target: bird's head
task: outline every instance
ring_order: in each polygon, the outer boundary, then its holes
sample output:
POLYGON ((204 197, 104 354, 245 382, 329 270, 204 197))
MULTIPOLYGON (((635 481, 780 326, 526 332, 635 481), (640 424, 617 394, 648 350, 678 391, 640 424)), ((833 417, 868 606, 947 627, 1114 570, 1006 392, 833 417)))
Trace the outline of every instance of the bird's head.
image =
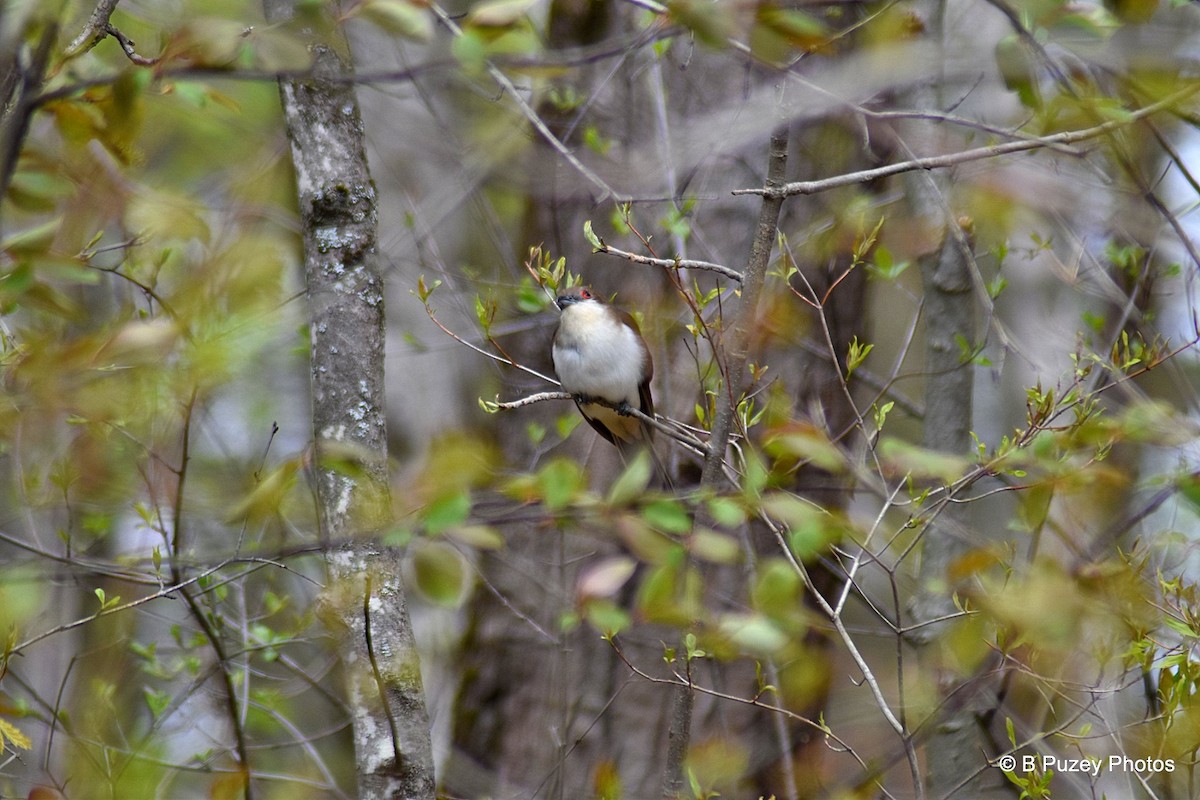
POLYGON ((559 295, 556 299, 556 304, 560 310, 564 311, 573 304, 590 302, 601 303, 599 298, 595 296, 590 288, 581 286, 570 289, 565 294, 559 295))

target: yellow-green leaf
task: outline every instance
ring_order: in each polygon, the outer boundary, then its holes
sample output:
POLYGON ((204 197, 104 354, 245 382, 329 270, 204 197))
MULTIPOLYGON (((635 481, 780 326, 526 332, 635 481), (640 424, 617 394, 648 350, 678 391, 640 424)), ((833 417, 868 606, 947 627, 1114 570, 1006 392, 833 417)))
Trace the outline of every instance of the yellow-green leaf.
POLYGON ((467 25, 486 27, 504 27, 519 21, 535 4, 536 0, 489 0, 475 7, 467 17, 467 25))
POLYGON ((789 641, 788 636, 777 628, 769 619, 756 614, 726 614, 720 621, 718 626, 722 633, 740 649, 753 654, 765 656, 775 653, 787 645, 789 641))
POLYGON ((902 440, 888 437, 882 440, 879 447, 879 453, 894 474, 909 476, 916 479, 935 479, 948 484, 958 480, 973 463, 967 458, 921 447, 902 440))
POLYGON ((354 14, 366 19, 386 31, 410 39, 427 42, 432 36, 433 28, 431 16, 426 10, 407 0, 366 0, 355 7, 354 14))
POLYGON ((32 745, 29 738, 15 726, 6 720, 0 718, 0 747, 3 747, 4 741, 6 740, 16 747, 26 750, 30 750, 32 745))
POLYGON ((455 548, 441 541, 418 540, 412 549, 412 569, 415 587, 420 594, 435 604, 450 608, 458 608, 465 600, 470 586, 469 573, 463 558, 455 548))
POLYGON ((714 563, 730 564, 738 562, 742 556, 742 550, 737 540, 730 536, 708 529, 701 528, 696 530, 688 540, 688 550, 697 558, 714 563))
POLYGON ((651 476, 652 466, 649 453, 643 449, 633 459, 613 484, 609 492, 608 499, 609 503, 615 505, 623 505, 633 502, 642 496, 648 485, 651 476))

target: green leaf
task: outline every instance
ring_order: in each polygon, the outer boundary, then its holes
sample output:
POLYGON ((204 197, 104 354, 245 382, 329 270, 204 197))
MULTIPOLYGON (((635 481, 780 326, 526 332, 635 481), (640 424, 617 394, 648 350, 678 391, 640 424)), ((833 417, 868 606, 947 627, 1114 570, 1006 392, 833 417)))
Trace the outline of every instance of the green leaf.
POLYGON ((792 565, 781 558, 772 558, 759 565, 757 577, 751 592, 753 607, 757 610, 774 618, 796 616, 802 609, 801 600, 803 589, 803 582, 792 565))
POLYGON ((488 0, 474 7, 467 17, 466 24, 471 26, 492 27, 506 27, 520 21, 535 4, 537 0, 488 0))
POLYGON ((868 273, 884 280, 895 280, 908 269, 911 262, 905 261, 895 262, 889 249, 883 245, 878 245, 873 252, 873 261, 867 265, 868 273))
POLYGON ((426 530, 429 535, 435 535, 443 532, 452 527, 459 526, 465 522, 469 516, 472 505, 471 494, 469 490, 465 489, 445 495, 433 501, 425 510, 423 517, 426 530))
POLYGON ((882 406, 872 406, 872 413, 875 426, 877 431, 881 431, 884 426, 888 415, 894 407, 894 401, 888 401, 882 406))
POLYGON ((406 38, 423 42, 432 39, 433 29, 432 17, 427 10, 416 3, 405 0, 364 0, 354 7, 353 13, 371 22, 387 32, 406 38))
POLYGON ((652 466, 649 452, 644 449, 637 453, 611 487, 608 496, 608 502, 612 505, 626 505, 640 499, 645 492, 652 474, 652 466))
POLYGON ((164 691, 154 689, 150 687, 143 687, 143 695, 153 717, 157 720, 170 704, 172 699, 172 694, 164 691))
POLYGON ((715 497, 708 500, 708 512, 716 523, 725 527, 732 528, 738 527, 746 521, 746 513, 743 507, 734 499, 727 497, 715 497))
POLYGON ((846 377, 849 378, 853 373, 865 360, 875 345, 868 343, 866 344, 859 342, 857 336, 854 336, 848 347, 848 353, 846 369, 846 377))
POLYGON ((691 530, 692 520, 687 510, 678 501, 671 499, 664 499, 651 502, 642 510, 642 516, 649 525, 656 529, 666 533, 683 534, 691 530))
POLYGON ((632 514, 625 514, 617 518, 615 525, 617 535, 625 546, 641 561, 652 564, 663 564, 679 560, 678 556, 682 553, 682 548, 678 543, 652 528, 639 516, 632 514))
POLYGON ((1194 639, 1200 636, 1197 632, 1191 625, 1168 614, 1163 616, 1163 623, 1169 628, 1175 632, 1188 639, 1194 639))
POLYGON ((1176 486, 1184 498, 1192 505, 1194 509, 1200 509, 1200 473, 1191 473, 1180 477, 1176 481, 1176 486))
POLYGON ((57 256, 49 254, 31 256, 27 262, 37 276, 42 279, 84 285, 94 285, 100 281, 101 273, 97 270, 90 267, 79 259, 57 256))
POLYGON ((29 211, 48 212, 55 209, 60 199, 69 194, 73 188, 71 181, 54 171, 38 169, 16 171, 9 186, 7 198, 19 208, 29 211))
POLYGON ((595 125, 587 125, 584 130, 584 143, 587 148, 598 155, 607 155, 613 144, 612 140, 603 136, 595 125))
POLYGON ((193 198, 182 194, 142 189, 131 198, 125 212, 125 223, 134 234, 163 242, 184 242, 197 241, 205 244, 209 241, 211 232, 206 217, 209 210, 193 198))
POLYGON ((776 492, 763 497, 762 508, 771 516, 783 523, 787 530, 787 538, 793 554, 800 560, 808 561, 820 555, 828 545, 842 537, 843 525, 829 512, 811 502, 796 496, 782 492, 776 492))
POLYGON ((797 422, 769 430, 764 439, 764 448, 767 453, 777 458, 784 457, 793 457, 812 464, 828 472, 838 473, 846 470, 846 459, 842 452, 829 438, 824 431, 809 423, 797 422))
POLYGON ((738 541, 731 536, 707 529, 700 528, 696 530, 688 540, 688 549, 690 553, 699 559, 713 563, 728 564, 737 563, 742 557, 743 553, 738 541))
POLYGON ((741 487, 744 498, 749 506, 756 503, 770 480, 770 472, 757 449, 748 449, 745 454, 745 461, 744 474, 741 487))
POLYGON ((469 570, 460 553, 450 545, 440 541, 418 540, 413 549, 412 566, 416 590, 433 603, 448 608, 459 608, 465 600, 470 587, 469 570))
POLYGON ((591 221, 587 220, 584 224, 584 234, 585 238, 592 247, 594 252, 599 252, 603 250, 605 246, 600 238, 593 230, 591 221))
POLYGON ((540 288, 536 287, 527 279, 523 279, 521 285, 517 290, 516 303, 517 309, 523 314, 535 314, 544 312, 548 306, 546 295, 540 288))
MULTIPOLYGON (((307 69, 313 64, 313 55, 305 43, 295 36, 291 30, 269 26, 256 26, 246 34, 246 40, 250 47, 253 66, 264 71, 295 71, 307 69)), ((206 89, 206 99, 235 111, 239 111, 239 103, 209 86, 206 89)))
POLYGON ((962 477, 973 463, 966 458, 921 447, 899 439, 888 437, 881 441, 878 450, 881 456, 894 473, 911 477, 915 479, 934 479, 946 484, 952 483, 962 477))
POLYGON ((295 484, 295 478, 301 466, 300 462, 294 459, 285 462, 265 474, 248 493, 237 502, 228 513, 227 519, 232 522, 239 522, 246 520, 252 523, 260 523, 265 520, 274 518, 280 513, 284 500, 295 484))
POLYGON ((801 53, 818 49, 827 42, 829 35, 827 27, 815 17, 801 11, 773 7, 765 3, 759 3, 754 24, 750 30, 748 41, 751 51, 755 57, 769 63, 781 65, 792 61, 801 53))
POLYGON ((695 570, 683 568, 675 565, 663 565, 650 571, 639 588, 638 607, 647 621, 670 625, 689 625, 701 614, 701 582, 695 570))
POLYGON ((449 528, 446 532, 445 536, 464 545, 481 550, 498 550, 505 548, 505 541, 502 535, 495 529, 484 525, 463 525, 449 528))
POLYGON ((587 621, 603 634, 607 639, 619 634, 628 628, 633 623, 630 613, 612 601, 600 599, 588 602, 584 608, 584 614, 587 621))
POLYGON ((486 300, 477 294, 475 300, 475 308, 477 319, 485 335, 490 335, 490 330, 498 309, 498 303, 494 297, 489 296, 486 300))
POLYGON ((435 290, 443 283, 440 279, 435 279, 431 285, 427 286, 423 275, 418 277, 417 294, 422 303, 426 303, 435 290))
POLYGON ((804 47, 810 47, 820 43, 829 35, 828 27, 819 19, 803 11, 772 7, 763 3, 759 8, 757 16, 760 22, 786 37, 795 44, 804 47))
POLYGON ((766 618, 757 614, 726 614, 718 623, 719 630, 734 644, 743 651, 757 656, 770 656, 782 649, 790 642, 789 637, 766 618))
POLYGON ((568 505, 583 489, 585 485, 584 475, 579 465, 571 459, 559 458, 551 461, 537 473, 537 485, 544 503, 550 509, 561 509, 568 505))
POLYGON ((49 248, 62 225, 62 218, 55 218, 40 225, 17 232, 5 240, 0 245, 0 249, 13 256, 32 255, 38 255, 46 252, 49 248))
POLYGON ((451 45, 451 52, 468 73, 480 72, 486 63, 488 55, 488 42, 482 33, 473 29, 464 30, 462 35, 455 38, 451 45))
POLYGON ((718 48, 724 47, 733 32, 734 22, 729 3, 716 3, 709 0, 670 0, 667 4, 668 14, 670 19, 690 29, 699 41, 711 47, 718 48))

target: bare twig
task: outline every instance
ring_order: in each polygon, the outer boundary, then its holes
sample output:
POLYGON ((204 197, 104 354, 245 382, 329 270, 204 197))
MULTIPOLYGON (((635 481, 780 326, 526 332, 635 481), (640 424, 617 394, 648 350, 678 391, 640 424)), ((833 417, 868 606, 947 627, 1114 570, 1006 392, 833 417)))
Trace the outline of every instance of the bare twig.
POLYGON ((99 0, 93 12, 84 27, 76 37, 68 46, 63 54, 65 58, 73 58, 84 54, 92 49, 109 35, 110 19, 120 0, 99 0))
POLYGON ((493 360, 510 366, 554 385, 559 385, 558 381, 538 371, 517 362, 506 355, 497 355, 486 350, 461 337, 439 321, 429 303, 425 301, 425 307, 427 314, 433 323, 441 330, 456 341, 477 353, 493 360))
POLYGON ((154 592, 125 603, 105 607, 94 613, 41 632, 17 644, 12 648, 11 653, 16 654, 43 640, 88 624, 100 618, 123 612, 161 598, 173 595, 210 577, 236 561, 236 559, 225 559, 195 576, 171 583, 154 592))
POLYGON ((139 55, 136 51, 134 42, 127 36, 114 26, 110 25, 106 27, 106 32, 117 40, 123 51, 131 62, 140 66, 152 66, 158 63, 160 59, 156 57, 148 57, 139 55))
POLYGON ((795 557, 783 536, 783 533, 775 522, 764 515, 760 516, 775 536, 781 552, 809 589, 820 608, 830 620, 843 644, 860 671, 885 719, 889 725, 906 744, 911 743, 904 727, 899 721, 883 694, 877 679, 847 629, 838 611, 834 609, 813 585, 807 570, 795 557))
POLYGON ((685 686, 695 691, 718 699, 730 701, 763 709, 811 727, 852 755, 862 767, 867 768, 867 765, 848 743, 837 736, 828 726, 783 707, 763 702, 760 694, 753 697, 744 697, 724 692, 701 685, 672 671, 673 678, 655 677, 633 663, 624 652, 613 637, 608 640, 618 658, 637 676, 651 683, 678 686, 685 686))
POLYGON ((1024 139, 935 156, 917 158, 872 169, 846 173, 821 180, 793 182, 774 188, 766 187, 733 190, 732 195, 756 195, 785 197, 814 194, 840 187, 854 185, 912 171, 942 169, 970 162, 1021 152, 1036 150, 1090 140, 1114 132, 1139 120, 1168 109, 1200 91, 1200 86, 1190 86, 1159 101, 1132 112, 1118 120, 1112 120, 1089 128, 1073 130, 1031 139, 1024 139))
MULTIPOLYGON (((611 199, 619 202, 629 199, 620 195, 597 174, 581 162, 571 149, 567 147, 549 128, 539 114, 533 109, 511 81, 496 65, 488 61, 484 66, 490 76, 515 103, 523 115, 540 135, 581 175, 601 191, 601 195, 596 201, 611 199)), ((432 3, 430 7, 441 22, 456 38, 462 36, 462 29, 447 12, 436 3, 432 3)))
POLYGON ((660 267, 668 269, 691 269, 715 272, 740 284, 742 280, 742 274, 725 266, 709 262, 689 259, 679 259, 661 258, 645 256, 622 250, 607 244, 601 238, 601 247, 597 248, 595 252, 612 255, 623 258, 634 263, 660 267))
POLYGON ((111 18, 120 0, 100 0, 84 27, 72 42, 68 45, 63 54, 64 60, 74 59, 85 54, 94 48, 108 36, 112 36, 119 44, 131 62, 140 66, 151 66, 157 64, 159 59, 139 55, 132 40, 111 23, 111 18))
MULTIPOLYGON (((589 398, 588 402, 607 407, 620 413, 627 413, 681 444, 698 455, 705 456, 708 450, 705 444, 693 436, 686 435, 680 431, 683 427, 681 423, 661 415, 650 416, 635 407, 624 407, 599 398, 589 398)), ((511 401, 484 401, 484 408, 490 412, 502 410, 512 410, 540 402, 555 400, 576 400, 575 395, 564 391, 551 391, 538 393, 511 401)))
POLYGON ((573 400, 573 395, 564 391, 550 391, 533 394, 516 400, 492 403, 488 403, 489 410, 512 410, 550 400, 573 400))

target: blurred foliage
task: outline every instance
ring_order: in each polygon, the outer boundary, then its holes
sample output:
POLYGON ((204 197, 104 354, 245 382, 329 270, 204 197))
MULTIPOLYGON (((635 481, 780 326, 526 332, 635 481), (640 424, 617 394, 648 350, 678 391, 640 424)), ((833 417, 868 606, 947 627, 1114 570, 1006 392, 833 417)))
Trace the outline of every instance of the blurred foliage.
MULTIPOLYGON (((1066 350, 1022 373, 1019 399, 980 424, 974 452, 940 453, 919 443, 921 366, 908 357, 921 318, 917 262, 937 249, 937 235, 894 202, 895 187, 840 186, 785 221, 757 328, 750 386, 734 400, 736 437, 721 492, 663 489, 648 458, 633 458, 602 487, 563 443, 591 432, 572 415, 531 422, 487 399, 477 428, 441 434, 419 463, 397 465, 394 519, 380 540, 408 548, 405 576, 416 600, 447 614, 470 614, 472 599, 503 591, 479 579, 489 558, 503 565, 510 532, 548 542, 570 536, 591 548, 549 613, 562 632, 601 637, 636 675, 774 713, 845 751, 821 708, 847 665, 887 684, 880 696, 905 712, 905 741, 917 743, 943 710, 945 681, 1000 675, 1009 730, 992 754, 1087 748, 1102 738, 1123 755, 1175 759, 1180 771, 1155 783, 1183 793, 1200 749, 1197 593, 1193 549, 1200 488, 1195 461, 1195 337, 1157 327, 1154 285, 1191 297, 1197 264, 1172 262, 1154 240, 1127 242, 1092 218, 1067 223, 1054 203, 985 168, 964 170, 944 198, 977 243, 977 301, 989 314, 978 335, 956 344, 981 383, 1043 344, 1008 298, 1037 270, 1060 278, 1076 324, 1066 350), (853 405, 848 429, 832 429, 819 406, 797 407, 789 359, 807 345, 832 367, 837 395, 853 405), (976 513, 942 585, 914 588, 922 539, 957 505, 976 513), (913 668, 909 601, 926 588, 954 596, 929 663, 913 668), (863 326, 839 348, 828 331, 832 305, 863 272, 869 278, 863 326), (709 665, 744 665, 755 685, 707 685, 709 665), (661 645, 658 663, 643 664, 625 642, 649 632, 661 645), (512 425, 533 455, 517 464, 515 446, 486 425, 512 425), (817 501, 806 490, 816 474, 846 501, 817 501), (1120 699, 1137 712, 1097 710, 1098 697, 1120 699), (834 592, 813 588, 819 569, 836 576, 834 592), (820 287, 812 265, 836 265, 820 287)), ((543 4, 522 0, 475 2, 453 15, 418 0, 302 2, 294 25, 266 25, 256 2, 125 4, 111 18, 141 62, 108 37, 93 48, 69 48, 92 10, 86 2, 4 4, 0 55, 31 69, 40 41, 51 43, 23 133, 10 104, 4 134, 19 136, 0 212, 0 629, 7 637, 0 669, 0 793, 33 798, 94 785, 98 796, 243 796, 249 784, 232 742, 246 740, 266 796, 329 796, 354 783, 346 708, 330 672, 330 641, 318 621, 323 575, 311 493, 303 330, 293 186, 273 73, 308 68, 307 31, 364 23, 399 47, 443 45, 461 91, 455 133, 479 148, 463 164, 505 172, 536 140, 528 109, 584 115, 596 100, 544 31, 543 4), (527 81, 511 92, 495 76, 527 81)), ((1134 126, 1137 110, 1170 98, 1173 123, 1194 137, 1196 80, 1171 58, 1145 58, 1102 72, 1086 59, 1155 19, 1187 19, 1188 8, 1138 0, 1095 6, 1039 0, 1000 9, 1017 27, 989 42, 994 102, 1017 123, 1001 133, 991 118, 960 125, 947 111, 920 110, 956 125, 949 148, 1116 123, 1078 152, 1117 199, 1151 197, 1163 165, 1191 176, 1171 148, 1142 153, 1145 141, 1166 145, 1174 130, 1134 126)), ((703 448, 729 374, 720 347, 736 287, 680 268, 684 248, 705 248, 726 211, 701 193, 654 206, 604 201, 578 233, 570 258, 529 241, 525 264, 473 299, 473 333, 455 332, 438 307, 454 284, 484 283, 468 258, 442 265, 444 278, 408 280, 434 324, 505 370, 526 364, 505 349, 507 330, 544 319, 555 293, 580 283, 585 257, 615 259, 611 247, 660 261, 675 317, 638 302, 643 331, 684 342, 671 369, 694 391, 681 435, 703 448)), ((916 3, 812 6, 675 0, 643 4, 629 24, 647 59, 736 57, 771 76, 847 57, 894 57, 929 30, 916 3)), ((746 742, 704 734, 689 753, 689 789, 696 798, 744 793, 754 757, 746 742)), ((863 108, 862 126, 815 126, 794 146, 806 172, 851 170, 877 110, 863 108)), ((622 118, 596 113, 578 126, 552 125, 582 163, 612 166, 627 155, 622 118)), ((527 210, 522 186, 485 186, 499 226, 527 210)), ((596 797, 628 796, 620 765, 604 756, 589 775, 596 797)), ((851 796, 870 769, 838 761, 829 778, 851 796)), ((1055 789, 1052 776, 1008 776, 1028 794, 1055 789)), ((876 726, 885 710, 848 691, 854 711, 876 726)))

